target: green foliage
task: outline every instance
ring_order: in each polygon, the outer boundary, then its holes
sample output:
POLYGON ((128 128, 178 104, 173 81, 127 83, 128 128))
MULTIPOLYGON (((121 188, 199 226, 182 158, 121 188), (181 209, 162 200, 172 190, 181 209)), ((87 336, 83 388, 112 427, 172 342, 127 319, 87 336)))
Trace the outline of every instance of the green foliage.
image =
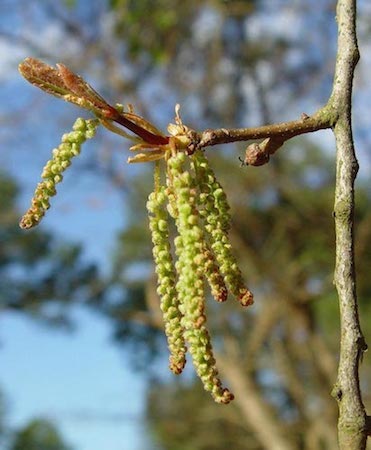
POLYGON ((127 32, 126 36, 131 44, 131 48, 136 51, 141 51, 154 48, 161 48, 160 43, 164 44, 162 47, 162 53, 168 49, 167 42, 165 41, 166 33, 176 39, 184 41, 191 36, 189 26, 205 7, 212 6, 232 15, 251 13, 258 2, 255 0, 247 0, 242 3, 235 0, 220 0, 209 2, 199 3, 194 1, 186 2, 179 1, 161 0, 154 3, 149 0, 141 0, 137 1, 129 0, 110 0, 110 6, 115 12, 118 18, 118 25, 117 32, 122 33, 127 32), (134 36, 134 31, 137 31, 137 41, 132 40, 134 36), (158 40, 156 42, 151 42, 150 36, 158 40), (139 24, 146 24, 146 27, 139 27, 139 24))
POLYGON ((72 450, 72 448, 65 443, 56 427, 49 420, 39 418, 41 419, 35 419, 19 430, 18 431, 10 448, 10 450, 72 450))
POLYGON ((66 7, 71 9, 75 7, 76 5, 76 0, 64 0, 64 2, 66 6, 66 7))
POLYGON ((110 0, 110 6, 115 11, 116 23, 116 32, 118 36, 125 39, 131 57, 137 59, 144 54, 155 63, 171 63, 185 43, 193 45, 192 41, 193 37, 192 26, 203 11, 210 7, 220 11, 228 16, 237 16, 251 13, 258 2, 254 0, 239 2, 235 0, 223 0, 203 2, 202 3, 192 0, 186 2, 178 0, 159 0, 155 2, 148 0, 110 0))
POLYGON ((111 6, 115 11, 116 19, 116 33, 120 36, 125 36, 129 51, 132 57, 137 57, 145 51, 154 61, 158 62, 171 59, 171 55, 176 51, 179 40, 189 37, 190 31, 187 20, 191 21, 195 12, 194 6, 195 4, 194 0, 187 2, 174 2, 170 0, 162 0, 154 2, 150 0, 132 1, 134 0, 111 0, 111 6), (169 53, 168 41, 173 41, 173 47, 169 53))

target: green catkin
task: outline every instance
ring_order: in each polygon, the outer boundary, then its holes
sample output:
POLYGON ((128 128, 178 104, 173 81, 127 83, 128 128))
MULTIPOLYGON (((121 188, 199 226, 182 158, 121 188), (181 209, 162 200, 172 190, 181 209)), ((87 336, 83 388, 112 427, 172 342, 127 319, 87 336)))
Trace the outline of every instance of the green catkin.
POLYGON ((63 180, 63 172, 70 166, 72 158, 78 155, 81 149, 81 145, 88 139, 92 138, 95 134, 96 129, 100 122, 95 119, 86 120, 78 117, 73 126, 73 131, 62 136, 61 144, 53 150, 53 154, 52 159, 48 161, 44 168, 41 176, 43 180, 37 186, 30 207, 21 219, 20 224, 20 228, 28 229, 38 224, 50 206, 50 197, 56 195, 56 185, 63 180))
MULTIPOLYGON (((199 254, 195 260, 196 264, 201 267, 208 282, 211 290, 212 295, 216 301, 221 302, 225 301, 227 299, 228 293, 224 280, 214 256, 214 254, 203 237, 199 242, 203 244, 199 254)), ((166 192, 169 201, 168 210, 171 216, 177 221, 178 213, 176 202, 176 198, 171 181, 171 176, 168 177, 168 186, 166 192)), ((185 155, 178 157, 184 162, 185 155)), ((198 209, 198 198, 195 197, 195 202, 197 202, 196 208, 198 209)))
POLYGON ((166 211, 163 206, 167 200, 164 187, 159 187, 157 193, 156 191, 150 194, 147 204, 147 208, 149 212, 149 221, 153 245, 153 253, 158 281, 157 292, 161 300, 161 306, 170 355, 169 358, 169 366, 172 372, 176 374, 180 374, 185 366, 186 358, 186 349, 184 337, 184 332, 181 322, 182 315, 179 309, 179 303, 176 288, 176 276, 175 269, 172 257, 169 239, 168 216, 166 211))
POLYGON ((241 271, 232 252, 228 234, 231 224, 231 217, 229 211, 229 207, 225 193, 210 167, 207 159, 202 151, 197 151, 193 156, 194 165, 197 176, 197 180, 200 191, 199 201, 200 205, 200 212, 205 224, 205 229, 209 236, 211 248, 222 273, 227 286, 230 291, 238 300, 242 306, 247 306, 253 303, 253 296, 249 289, 245 286, 241 271))
POLYGON ((183 166, 186 157, 183 153, 179 153, 168 160, 168 181, 172 185, 167 189, 175 195, 171 201, 175 203, 174 209, 177 213, 176 222, 179 234, 175 241, 176 252, 178 257, 176 267, 178 274, 178 281, 176 286, 181 304, 180 308, 183 315, 182 324, 185 330, 184 334, 192 357, 195 369, 203 384, 205 389, 211 393, 216 402, 223 403, 228 403, 233 399, 233 395, 228 389, 223 388, 219 378, 210 338, 206 325, 205 307, 204 278, 205 257, 203 231, 200 227, 197 206, 197 191, 195 180, 188 171, 184 171, 183 166))
POLYGON ((207 280, 211 290, 211 293, 214 299, 219 302, 223 302, 227 300, 228 292, 222 275, 219 267, 215 259, 214 255, 207 242, 203 242, 202 258, 204 262, 204 274, 207 280))

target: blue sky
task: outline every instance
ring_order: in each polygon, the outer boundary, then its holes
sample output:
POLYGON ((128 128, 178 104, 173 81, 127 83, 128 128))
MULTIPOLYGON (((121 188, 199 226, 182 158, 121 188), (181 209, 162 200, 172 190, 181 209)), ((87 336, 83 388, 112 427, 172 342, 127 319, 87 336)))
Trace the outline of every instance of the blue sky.
POLYGON ((3 314, 0 319, 0 338, 1 342, 0 359, 0 386, 4 390, 9 408, 8 423, 15 427, 21 426, 35 416, 43 416, 55 420, 67 441, 74 445, 77 450, 142 450, 155 448, 146 439, 147 431, 142 419, 145 382, 141 376, 131 370, 127 355, 113 346, 109 338, 109 325, 86 311, 76 311, 75 317, 79 325, 78 330, 71 334, 38 325, 25 318, 15 314, 3 314))

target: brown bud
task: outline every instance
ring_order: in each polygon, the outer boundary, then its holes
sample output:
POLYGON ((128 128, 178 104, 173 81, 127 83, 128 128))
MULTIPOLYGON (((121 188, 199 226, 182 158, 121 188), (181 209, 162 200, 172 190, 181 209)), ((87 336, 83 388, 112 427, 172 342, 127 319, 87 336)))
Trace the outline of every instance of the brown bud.
POLYGON ((271 155, 275 153, 283 144, 285 141, 282 137, 276 136, 278 137, 270 137, 265 139, 259 143, 253 143, 249 145, 246 149, 244 161, 243 161, 245 165, 260 166, 266 164, 269 160, 271 155))
POLYGON ((259 166, 266 164, 269 160, 269 154, 265 153, 264 150, 261 149, 260 144, 256 143, 252 143, 246 148, 245 159, 244 157, 244 162, 246 165, 259 166))

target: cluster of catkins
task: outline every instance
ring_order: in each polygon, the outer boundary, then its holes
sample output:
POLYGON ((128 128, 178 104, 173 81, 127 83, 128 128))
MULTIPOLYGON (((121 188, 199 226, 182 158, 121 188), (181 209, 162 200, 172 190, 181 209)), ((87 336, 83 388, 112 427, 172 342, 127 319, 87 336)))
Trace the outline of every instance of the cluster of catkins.
MULTIPOLYGON (((197 151, 192 155, 188 155, 183 151, 173 149, 170 157, 166 151, 166 185, 161 185, 158 162, 155 174, 155 191, 150 194, 147 204, 153 243, 153 252, 158 278, 158 293, 161 299, 161 305, 170 354, 170 370, 179 375, 185 366, 187 347, 192 357, 195 368, 206 390, 210 392, 215 400, 220 403, 229 403, 233 398, 233 394, 221 385, 213 353, 209 333, 206 327, 205 302, 205 280, 209 285, 212 295, 219 302, 226 301, 229 291, 244 307, 253 303, 253 296, 244 283, 241 272, 232 253, 228 235, 230 224, 229 206, 224 192, 202 151, 197 151), (178 234, 171 245, 169 225, 171 218, 175 223, 178 234)), ((52 159, 48 161, 42 172, 42 180, 37 186, 30 207, 20 221, 21 228, 30 228, 38 224, 50 206, 50 198, 56 194, 56 185, 63 180, 63 173, 71 164, 72 159, 79 154, 83 143, 94 136, 100 120, 96 119, 85 120, 79 117, 74 124, 71 132, 63 135, 61 144, 53 150, 52 159)))
POLYGON ((71 164, 71 160, 80 153, 82 144, 88 139, 94 137, 96 129, 99 124, 98 119, 92 119, 86 120, 79 117, 74 123, 72 131, 63 135, 59 146, 53 150, 52 158, 47 163, 44 168, 41 176, 43 180, 37 185, 30 207, 20 221, 20 227, 27 229, 37 225, 50 207, 50 198, 56 194, 56 185, 62 181, 63 177, 63 173, 71 164))
POLYGON ((94 136, 97 127, 100 123, 113 132, 135 141, 130 150, 139 152, 127 161, 134 163, 164 159, 166 163, 166 183, 162 185, 157 161, 155 173, 155 189, 147 201, 153 244, 153 252, 158 278, 158 288, 170 353, 170 369, 177 374, 181 373, 185 365, 187 346, 192 357, 195 368, 206 390, 220 403, 229 403, 234 395, 220 383, 209 334, 206 325, 205 302, 205 286, 207 281, 214 299, 220 302, 226 301, 229 292, 245 307, 253 302, 253 296, 244 284, 241 272, 232 253, 228 235, 231 219, 226 195, 211 169, 203 152, 199 150, 191 155, 185 154, 191 142, 188 135, 189 129, 182 124, 177 104, 175 123, 169 125, 168 130, 171 136, 165 136, 150 123, 132 112, 131 107, 127 113, 122 108, 111 106, 83 79, 60 63, 56 69, 34 58, 27 58, 20 66, 20 72, 29 82, 49 93, 93 112, 98 118, 89 120, 77 119, 71 132, 63 135, 61 144, 53 150, 53 156, 43 169, 42 180, 37 186, 30 207, 19 223, 22 228, 30 228, 38 224, 50 206, 50 198, 56 194, 56 185, 63 180, 63 173, 70 165, 73 158, 79 154, 83 143, 94 136), (171 245, 169 225, 170 219, 174 221, 178 234, 171 245), (136 136, 131 136, 111 122, 116 122, 133 132, 136 136))
POLYGON ((150 194, 147 204, 153 243, 153 252, 158 280, 158 293, 161 299, 161 305, 170 355, 170 370, 179 375, 185 366, 187 346, 192 357, 194 366, 206 390, 211 393, 216 402, 229 403, 233 398, 233 394, 227 389, 223 387, 219 378, 208 330, 206 326, 205 303, 205 280, 209 284, 212 295, 219 302, 225 301, 229 291, 244 307, 253 303, 253 296, 244 283, 241 272, 233 255, 228 237, 230 222, 229 206, 224 192, 202 151, 198 151, 189 156, 180 151, 167 159, 166 174, 166 185, 162 185, 157 175, 154 192, 150 194), (178 234, 174 239, 175 259, 170 239, 169 221, 174 220, 178 234))

